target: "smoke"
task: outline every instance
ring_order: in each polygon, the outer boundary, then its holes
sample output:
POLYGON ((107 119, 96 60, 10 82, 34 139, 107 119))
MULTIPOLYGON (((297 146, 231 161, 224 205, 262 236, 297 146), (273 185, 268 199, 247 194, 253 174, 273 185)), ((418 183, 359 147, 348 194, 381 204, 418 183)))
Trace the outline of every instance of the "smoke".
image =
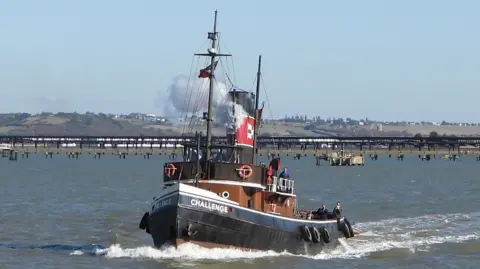
MULTIPOLYGON (((162 104, 165 115, 169 117, 177 117, 195 114, 200 115, 208 110, 209 79, 194 78, 189 81, 185 75, 179 75, 173 79, 172 83, 169 87, 166 97, 158 97, 155 101, 158 105, 162 104)), ((228 95, 229 90, 226 84, 217 80, 214 84, 213 93, 213 106, 215 122, 220 124, 231 123, 234 117, 236 120, 236 127, 239 128, 244 117, 249 116, 243 107, 230 101, 228 95), (234 109, 235 115, 232 114, 234 109)))
MULTIPOLYGON (((208 79, 200 79, 196 78, 189 81, 187 77, 183 75, 181 75, 174 78, 172 83, 169 88, 167 100, 176 112, 182 114, 193 114, 207 111, 208 107, 208 99, 209 83, 208 79)), ((224 104, 227 99, 228 90, 225 84, 221 82, 216 82, 214 85, 213 102, 214 109, 215 108, 224 104)))
POLYGON ((230 102, 232 106, 233 104, 234 110, 234 114, 233 111, 230 113, 230 117, 234 118, 235 120, 236 129, 240 129, 241 126, 243 122, 243 119, 249 116, 248 114, 241 105, 237 104, 234 104, 233 102, 230 102))

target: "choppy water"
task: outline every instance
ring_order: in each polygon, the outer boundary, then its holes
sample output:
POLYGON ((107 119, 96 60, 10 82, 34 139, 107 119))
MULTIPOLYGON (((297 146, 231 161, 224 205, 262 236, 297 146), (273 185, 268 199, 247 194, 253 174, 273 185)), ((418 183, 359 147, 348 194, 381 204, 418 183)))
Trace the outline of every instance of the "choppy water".
POLYGON ((289 166, 292 174, 297 180, 296 186, 301 206, 315 208, 324 202, 331 208, 335 201, 341 200, 346 216, 366 233, 347 241, 335 251, 304 256, 270 252, 247 252, 235 250, 207 250, 188 244, 176 250, 170 248, 159 250, 152 248, 150 236, 137 228, 140 218, 161 186, 163 163, 167 160, 159 155, 147 160, 139 156, 129 156, 125 161, 112 156, 97 160, 87 154, 76 161, 60 155, 48 160, 41 155, 12 162, 0 158, 0 268, 208 268, 300 268, 324 267, 333 268, 477 268, 480 261, 480 197, 477 193, 480 189, 480 164, 472 157, 455 162, 437 159, 427 163, 410 156, 402 162, 382 156, 377 162, 370 161, 363 167, 316 167, 312 158, 306 158, 296 161, 289 157, 282 157, 282 164, 289 166))

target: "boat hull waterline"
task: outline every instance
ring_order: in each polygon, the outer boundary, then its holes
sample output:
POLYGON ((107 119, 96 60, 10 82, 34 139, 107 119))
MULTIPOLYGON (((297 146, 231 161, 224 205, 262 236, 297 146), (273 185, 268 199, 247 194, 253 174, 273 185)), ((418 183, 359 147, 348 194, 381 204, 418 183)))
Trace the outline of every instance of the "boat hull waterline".
POLYGON ((345 237, 345 230, 350 226, 345 219, 320 221, 314 220, 288 218, 273 214, 258 211, 239 206, 238 203, 223 198, 209 191, 180 183, 165 188, 161 195, 155 198, 151 206, 151 210, 145 214, 140 223, 140 228, 145 229, 151 234, 155 247, 159 248, 166 245, 172 245, 177 246, 186 242, 190 242, 205 247, 237 248, 242 249, 267 251, 271 250, 279 252, 285 251, 295 254, 318 253, 322 250, 336 248, 339 244, 338 239, 345 237))

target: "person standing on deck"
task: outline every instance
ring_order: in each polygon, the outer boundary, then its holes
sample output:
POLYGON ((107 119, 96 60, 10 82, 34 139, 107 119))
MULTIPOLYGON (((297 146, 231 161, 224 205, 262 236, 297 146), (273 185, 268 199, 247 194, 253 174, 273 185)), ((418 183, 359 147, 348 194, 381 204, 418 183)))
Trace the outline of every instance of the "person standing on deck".
POLYGON ((341 202, 337 201, 336 205, 333 211, 333 213, 336 219, 337 217, 337 219, 341 218, 341 214, 342 210, 340 204, 340 203, 341 202))
POLYGON ((280 173, 279 178, 280 180, 278 185, 279 185, 282 191, 285 191, 286 187, 286 180, 281 180, 284 179, 289 179, 289 174, 288 169, 286 166, 283 171, 280 173))
POLYGON ((288 169, 286 166, 283 171, 280 173, 279 178, 289 179, 289 174, 288 169))

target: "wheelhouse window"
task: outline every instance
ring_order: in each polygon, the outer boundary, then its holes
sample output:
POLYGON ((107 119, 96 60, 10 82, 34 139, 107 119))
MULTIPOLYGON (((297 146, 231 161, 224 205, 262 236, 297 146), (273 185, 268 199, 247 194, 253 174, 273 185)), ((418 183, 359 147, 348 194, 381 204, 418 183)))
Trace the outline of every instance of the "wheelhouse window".
MULTIPOLYGON (((233 148, 229 147, 221 147, 215 148, 214 146, 211 150, 211 158, 214 162, 231 163, 239 163, 239 158, 238 149, 233 148)), ((199 154, 197 154, 197 149, 192 147, 185 147, 184 150, 184 160, 188 162, 195 162, 199 158, 200 161, 203 161, 204 156, 206 156, 206 149, 201 149, 199 154)))

